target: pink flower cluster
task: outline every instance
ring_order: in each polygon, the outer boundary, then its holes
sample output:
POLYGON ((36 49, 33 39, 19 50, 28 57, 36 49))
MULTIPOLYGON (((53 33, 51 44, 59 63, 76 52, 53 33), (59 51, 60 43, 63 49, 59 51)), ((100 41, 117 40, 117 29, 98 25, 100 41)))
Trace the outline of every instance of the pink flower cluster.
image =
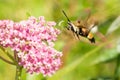
POLYGON ((27 71, 27 72, 31 73, 31 74, 35 72, 37 73, 41 73, 45 76, 51 76, 59 67, 61 63, 60 58, 62 55, 62 53, 54 49, 54 41, 55 41, 57 36, 60 32, 59 30, 53 27, 54 26, 57 24, 54 22, 49 21, 45 21, 44 17, 42 16, 41 15, 38 19, 34 17, 30 17, 28 20, 24 20, 19 22, 14 22, 10 20, 0 20, 0 45, 4 47, 10 47, 15 53, 18 56, 19 60, 19 65, 23 66, 27 71))

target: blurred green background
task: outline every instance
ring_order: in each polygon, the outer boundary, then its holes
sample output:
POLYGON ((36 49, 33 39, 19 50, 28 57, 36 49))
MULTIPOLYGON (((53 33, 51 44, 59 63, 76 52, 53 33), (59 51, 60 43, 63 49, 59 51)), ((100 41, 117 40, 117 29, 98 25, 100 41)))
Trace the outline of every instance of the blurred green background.
MULTIPOLYGON (((29 75, 31 74, 26 74, 25 70, 23 70, 22 75, 22 80, 120 80, 120 0, 0 0, 0 18, 1 20, 6 19, 11 19, 15 21, 18 21, 26 19, 31 15, 37 17, 41 16, 45 16, 46 21, 47 20, 51 20, 56 21, 57 25, 55 26, 60 29, 61 33, 58 37, 58 39, 55 46, 56 49, 63 52, 62 63, 61 67, 60 68, 52 77, 48 77, 44 78, 42 74, 36 75, 38 74, 29 75), (67 25, 67 21, 65 17, 62 13, 61 10, 64 10, 72 21, 74 21, 80 18, 84 19, 88 14, 88 9, 91 13, 91 18, 95 18, 98 22, 97 31, 94 35, 96 40, 96 44, 91 44, 87 39, 83 38, 80 39, 82 40, 78 40, 70 33, 72 32, 67 31, 65 27, 63 27, 67 25)), ((0 80, 14 80, 15 76, 15 67, 8 64, 0 60, 0 80)), ((0 55, 5 56, 3 57, 7 58, 6 55, 1 53, 0 55)))

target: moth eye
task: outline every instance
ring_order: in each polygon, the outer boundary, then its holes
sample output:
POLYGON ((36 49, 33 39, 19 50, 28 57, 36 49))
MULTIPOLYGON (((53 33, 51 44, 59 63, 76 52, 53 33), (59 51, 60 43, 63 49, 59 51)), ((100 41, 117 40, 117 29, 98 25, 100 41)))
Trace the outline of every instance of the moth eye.
POLYGON ((76 22, 80 23, 82 21, 79 20, 76 22))

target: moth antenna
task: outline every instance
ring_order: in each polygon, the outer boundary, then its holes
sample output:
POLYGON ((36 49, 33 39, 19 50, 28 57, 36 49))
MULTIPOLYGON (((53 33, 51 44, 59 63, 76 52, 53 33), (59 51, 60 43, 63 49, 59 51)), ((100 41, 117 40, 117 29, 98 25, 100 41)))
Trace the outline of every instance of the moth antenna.
POLYGON ((71 22, 66 14, 64 10, 62 10, 63 13, 69 22, 71 22))
POLYGON ((86 24, 88 20, 91 16, 91 10, 89 9, 87 9, 84 11, 88 13, 88 14, 87 18, 85 20, 86 24))
POLYGON ((87 22, 88 20, 91 16, 91 12, 89 12, 87 17, 85 21, 87 22))

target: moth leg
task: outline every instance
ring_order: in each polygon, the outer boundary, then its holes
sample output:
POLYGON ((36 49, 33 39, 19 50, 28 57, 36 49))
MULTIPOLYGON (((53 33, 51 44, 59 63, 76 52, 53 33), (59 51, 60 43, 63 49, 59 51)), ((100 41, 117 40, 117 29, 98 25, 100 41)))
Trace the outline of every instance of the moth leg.
POLYGON ((73 32, 74 37, 75 35, 75 33, 73 32))
POLYGON ((66 26, 64 27, 68 30, 70 30, 68 26, 66 26))
POLYGON ((76 34, 77 37, 80 41, 79 35, 80 34, 76 34))

